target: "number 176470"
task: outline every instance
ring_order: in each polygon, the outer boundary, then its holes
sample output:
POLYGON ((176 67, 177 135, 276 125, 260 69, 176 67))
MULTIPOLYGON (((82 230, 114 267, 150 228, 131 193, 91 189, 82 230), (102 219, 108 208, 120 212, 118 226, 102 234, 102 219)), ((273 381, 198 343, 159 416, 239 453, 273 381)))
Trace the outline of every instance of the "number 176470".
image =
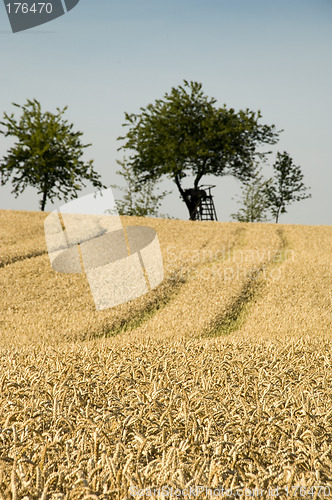
POLYGON ((36 14, 46 12, 47 14, 51 14, 52 12, 52 4, 50 3, 34 3, 29 7, 28 3, 24 3, 12 2, 14 3, 9 3, 6 5, 9 14, 13 13, 14 14, 22 13, 25 14, 32 13, 36 14))

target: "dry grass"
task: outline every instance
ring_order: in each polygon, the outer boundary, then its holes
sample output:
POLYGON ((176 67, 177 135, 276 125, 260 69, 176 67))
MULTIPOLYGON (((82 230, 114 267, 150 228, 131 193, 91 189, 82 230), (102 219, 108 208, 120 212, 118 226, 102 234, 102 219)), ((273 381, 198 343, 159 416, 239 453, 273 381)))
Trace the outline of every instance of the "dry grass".
MULTIPOLYGON (((238 238, 234 238, 224 255, 221 251, 222 240, 211 249, 211 258, 206 261, 202 258, 190 271, 186 282, 177 296, 159 313, 143 324, 135 333, 153 337, 178 336, 198 336, 215 328, 241 294, 244 287, 249 283, 257 283, 259 270, 268 265, 278 251, 282 244, 273 226, 269 225, 251 226, 244 227, 233 224, 237 229, 238 238)), ((191 248, 191 255, 195 254, 195 248, 191 248)), ((200 251, 198 255, 203 255, 200 251)))
MULTIPOLYGON (((245 494, 234 496, 237 488, 262 489, 261 498, 269 498, 268 488, 278 488, 278 498, 289 498, 298 486, 303 486, 301 498, 322 498, 309 487, 326 486, 332 489, 332 385, 331 228, 264 224, 200 223, 151 219, 123 218, 124 225, 150 225, 156 229, 162 247, 166 278, 162 285, 142 298, 111 310, 95 312, 87 283, 83 275, 61 275, 51 270, 43 239, 43 220, 46 214, 0 211, 1 226, 0 245, 1 306, 0 429, 0 500, 128 499, 139 489, 170 487, 184 489, 199 486, 232 489, 233 494, 225 498, 248 498, 245 494)), ((166 498, 147 492, 139 498, 166 498)), ((205 491, 198 495, 194 498, 210 498, 205 491)))
POLYGON ((11 263, 43 254, 47 252, 43 226, 43 222, 46 216, 45 214, 38 212, 30 212, 18 211, 0 210, 0 268, 7 264, 11 263))
POLYGON ((284 487, 320 485, 332 486, 331 474, 332 458, 330 437, 332 432, 331 386, 332 380, 331 340, 306 338, 296 342, 288 338, 285 344, 273 341, 217 340, 190 340, 148 341, 140 343, 119 345, 114 341, 68 347, 13 350, 6 351, 2 361, 1 442, 2 473, 0 483, 3 498, 9 498, 15 487, 17 498, 54 498, 51 494, 62 494, 56 498, 126 498, 130 486, 145 488, 167 485, 183 489, 191 485, 232 488, 258 488, 279 487, 281 499, 284 487))
POLYGON ((266 273, 266 285, 262 297, 251 308, 250 317, 239 331, 245 336, 258 334, 258 336, 274 336, 278 335, 282 337, 286 334, 301 336, 305 332, 309 332, 314 337, 324 333, 332 333, 332 227, 318 227, 284 226, 283 230, 288 243, 287 259, 266 273))
MULTIPOLYGON (((165 280, 157 289, 134 301, 100 312, 96 310, 86 277, 82 274, 62 274, 52 271, 43 240, 44 254, 32 258, 24 258, 29 251, 24 246, 22 237, 18 246, 16 260, 0 270, 4 287, 4 293, 1 305, 4 314, 0 336, 3 344, 8 341, 20 343, 31 340, 54 342, 66 340, 84 340, 106 335, 111 336, 117 334, 125 329, 131 329, 145 321, 178 293, 188 276, 188 272, 216 255, 217 250, 224 252, 233 245, 239 229, 233 224, 220 225, 215 235, 207 223, 200 225, 178 221, 161 221, 157 219, 129 218, 122 217, 123 223, 129 225, 150 225, 156 229, 163 253, 165 272, 165 280), (192 250, 188 255, 188 250, 197 249, 196 260, 192 259, 192 250)), ((2 259, 6 261, 5 244, 2 259)), ((39 227, 43 230, 42 219, 39 219, 39 227)), ((30 250, 30 240, 26 243, 30 250)))

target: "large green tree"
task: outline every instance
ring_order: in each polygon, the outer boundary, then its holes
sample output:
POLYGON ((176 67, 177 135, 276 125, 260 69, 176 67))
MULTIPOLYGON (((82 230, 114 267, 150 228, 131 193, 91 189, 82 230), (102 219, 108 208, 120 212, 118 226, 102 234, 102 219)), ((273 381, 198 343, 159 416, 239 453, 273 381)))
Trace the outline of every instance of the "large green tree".
POLYGON ((278 140, 279 134, 274 125, 259 124, 261 113, 248 110, 236 112, 233 108, 227 109, 225 105, 221 108, 215 106, 216 100, 204 95, 201 83, 184 81, 184 84, 172 89, 170 93, 144 108, 137 114, 125 113, 126 121, 123 126, 129 127, 127 134, 118 138, 126 141, 120 149, 130 150, 129 163, 142 183, 149 179, 158 179, 166 175, 175 182, 180 194, 188 209, 190 218, 194 217, 190 196, 182 184, 184 178, 189 175, 194 177, 194 189, 197 189, 202 178, 207 175, 223 176, 232 175, 243 182, 253 175, 255 158, 263 158, 269 152, 258 152, 258 146, 264 144, 275 144, 278 140))
POLYGON ((12 104, 23 111, 19 121, 11 114, 4 113, 4 119, 0 123, 5 129, 0 129, 0 133, 7 137, 12 136, 16 137, 17 141, 13 147, 8 150, 7 154, 0 162, 0 181, 3 186, 10 178, 13 186, 12 192, 17 196, 25 190, 26 186, 32 186, 38 189, 38 194, 41 194, 40 207, 44 212, 47 200, 63 197, 65 201, 71 198, 76 198, 78 193, 85 185, 84 181, 89 181, 98 189, 104 187, 100 180, 100 176, 93 168, 93 160, 86 162, 82 161, 83 150, 92 144, 83 145, 80 140, 83 132, 73 132, 73 125, 62 117, 68 107, 61 109, 57 108, 57 113, 42 112, 40 103, 36 99, 30 100, 24 105, 12 104))

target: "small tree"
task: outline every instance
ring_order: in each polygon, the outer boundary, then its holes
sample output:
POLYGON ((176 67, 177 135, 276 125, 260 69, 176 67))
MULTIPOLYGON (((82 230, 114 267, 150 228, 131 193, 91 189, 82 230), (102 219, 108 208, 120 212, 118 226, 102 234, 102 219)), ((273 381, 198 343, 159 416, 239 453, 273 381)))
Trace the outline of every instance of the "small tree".
POLYGON ((86 163, 81 160, 83 150, 92 144, 83 145, 80 141, 81 132, 72 132, 73 125, 62 118, 67 107, 61 110, 57 107, 57 113, 53 114, 49 112, 42 113, 40 102, 35 99, 22 106, 15 103, 12 104, 24 111, 18 122, 13 115, 4 114, 4 121, 0 122, 6 129, 0 131, 5 136, 12 136, 17 137, 17 141, 0 163, 0 179, 3 186, 13 175, 12 182, 14 187, 12 191, 16 197, 25 190, 28 185, 35 187, 42 196, 40 202, 40 207, 43 212, 47 201, 56 197, 60 199, 62 194, 64 199, 77 198, 77 192, 85 186, 84 180, 90 181, 98 189, 105 187, 99 180, 100 176, 94 171, 92 159, 86 163))
POLYGON ((122 199, 116 201, 116 205, 119 215, 140 216, 144 217, 149 216, 156 217, 160 216, 166 218, 169 216, 165 215, 160 215, 158 212, 164 197, 171 192, 165 191, 158 193, 153 193, 157 183, 155 180, 148 180, 143 184, 139 182, 132 168, 124 161, 116 161, 123 169, 115 172, 123 177, 127 185, 126 187, 115 185, 111 185, 111 187, 121 190, 124 194, 122 199))
POLYGON ((287 212, 286 207, 295 201, 299 201, 311 197, 311 194, 308 193, 309 188, 306 187, 303 182, 303 175, 299 166, 295 166, 292 159, 287 152, 279 153, 278 151, 276 161, 273 166, 274 172, 274 177, 267 190, 271 213, 275 219, 275 222, 278 223, 280 215, 287 212))
POLYGON ((270 203, 268 195, 268 188, 272 181, 271 179, 266 180, 261 173, 262 169, 256 166, 252 179, 246 182, 244 182, 241 188, 242 194, 238 203, 240 203, 244 206, 238 210, 239 211, 231 215, 232 219, 241 222, 264 222, 268 220, 268 212, 270 207, 270 203))

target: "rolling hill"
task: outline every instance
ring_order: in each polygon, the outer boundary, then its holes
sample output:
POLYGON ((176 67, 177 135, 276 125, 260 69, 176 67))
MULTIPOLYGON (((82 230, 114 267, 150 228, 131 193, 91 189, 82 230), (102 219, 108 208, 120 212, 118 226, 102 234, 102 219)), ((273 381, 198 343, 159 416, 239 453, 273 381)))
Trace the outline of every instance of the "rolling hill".
POLYGON ((269 498, 272 488, 279 498, 288 498, 299 487, 307 498, 317 498, 323 494, 319 487, 332 488, 332 402, 331 397, 332 375, 332 228, 328 226, 308 226, 184 221, 129 217, 121 217, 124 226, 149 226, 156 230, 162 251, 165 274, 164 281, 154 290, 134 301, 101 311, 96 311, 86 276, 82 274, 60 274, 51 269, 42 225, 47 213, 0 210, 0 295, 1 387, 0 498, 51 499, 89 499, 162 498, 172 487, 174 497, 196 487, 196 498, 221 497, 221 488, 230 490, 227 498, 246 498, 243 488, 262 491, 261 498, 269 498))

